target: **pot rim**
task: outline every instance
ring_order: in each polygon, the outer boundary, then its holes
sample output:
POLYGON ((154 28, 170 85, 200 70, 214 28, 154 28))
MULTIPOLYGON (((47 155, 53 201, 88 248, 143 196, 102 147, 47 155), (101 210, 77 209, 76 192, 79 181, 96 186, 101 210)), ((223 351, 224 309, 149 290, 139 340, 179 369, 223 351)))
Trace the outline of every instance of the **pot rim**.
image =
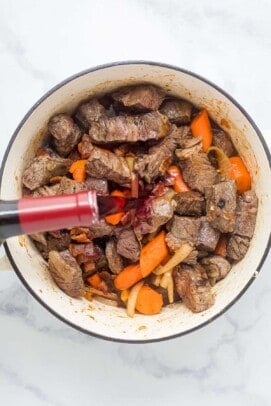
MULTIPOLYGON (((57 90, 73 80, 92 72, 116 66, 127 65, 148 65, 171 69, 177 71, 184 73, 202 81, 215 89, 222 94, 236 106, 246 118, 255 131, 263 147, 271 170, 271 155, 266 142, 261 132, 253 120, 243 107, 231 96, 225 91, 215 84, 202 76, 188 70, 173 65, 160 62, 141 60, 128 60, 109 63, 95 66, 95 67, 86 69, 68 77, 53 87, 42 96, 28 111, 18 125, 9 141, 8 145, 3 157, 0 170, 0 189, 1 191, 2 179, 5 165, 12 145, 17 135, 27 120, 40 104, 50 96, 57 90)), ((270 231, 268 241, 261 259, 253 275, 236 297, 219 312, 204 322, 194 327, 183 332, 160 338, 137 340, 114 338, 100 334, 94 333, 71 322, 54 310, 42 299, 34 292, 31 286, 25 280, 15 262, 6 241, 3 245, 7 256, 16 274, 22 283, 35 299, 48 311, 63 322, 81 332, 89 335, 109 341, 124 343, 144 344, 147 343, 159 342, 183 336, 193 332, 209 324, 220 316, 241 298, 248 288, 256 278, 262 267, 266 259, 271 246, 271 233, 270 231)))

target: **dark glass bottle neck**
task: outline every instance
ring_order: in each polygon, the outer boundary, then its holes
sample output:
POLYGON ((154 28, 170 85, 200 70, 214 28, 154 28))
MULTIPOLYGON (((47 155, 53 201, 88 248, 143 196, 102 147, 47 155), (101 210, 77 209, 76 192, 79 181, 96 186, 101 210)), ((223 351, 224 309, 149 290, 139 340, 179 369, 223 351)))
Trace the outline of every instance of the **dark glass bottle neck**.
POLYGON ((2 239, 2 241, 9 237, 22 234, 22 231, 19 219, 18 208, 18 201, 14 200, 12 201, 0 201, 0 242, 2 239))

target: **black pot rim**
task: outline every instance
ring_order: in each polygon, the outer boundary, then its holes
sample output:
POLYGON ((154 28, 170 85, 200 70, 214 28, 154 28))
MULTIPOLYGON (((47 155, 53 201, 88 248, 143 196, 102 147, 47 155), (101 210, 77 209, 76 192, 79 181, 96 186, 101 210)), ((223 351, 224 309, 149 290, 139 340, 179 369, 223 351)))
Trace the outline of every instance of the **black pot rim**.
MULTIPOLYGON (((169 64, 159 62, 140 60, 132 60, 130 61, 122 61, 104 64, 84 70, 67 78, 52 88, 41 97, 30 109, 18 125, 11 138, 3 158, 0 170, 0 189, 1 191, 2 180, 4 168, 12 145, 19 131, 27 120, 40 104, 57 90, 68 83, 79 77, 92 72, 116 66, 127 65, 149 65, 166 68, 184 73, 196 78, 204 82, 217 90, 232 102, 242 113, 253 127, 259 138, 269 162, 269 166, 271 169, 271 157, 269 149, 261 132, 250 116, 242 106, 231 96, 221 88, 205 78, 188 70, 169 64)), ((95 333, 85 329, 71 322, 55 311, 33 291, 32 287, 26 282, 15 262, 6 241, 4 244, 6 254, 12 266, 21 282, 31 294, 43 307, 60 320, 70 326, 83 333, 99 338, 110 341, 124 343, 134 343, 141 344, 159 342, 183 336, 193 332, 209 324, 220 316, 241 298, 248 288, 256 278, 262 267, 266 259, 271 246, 271 232, 263 255, 252 277, 235 298, 222 309, 222 310, 206 321, 190 329, 183 332, 156 339, 137 340, 113 338, 95 333)))

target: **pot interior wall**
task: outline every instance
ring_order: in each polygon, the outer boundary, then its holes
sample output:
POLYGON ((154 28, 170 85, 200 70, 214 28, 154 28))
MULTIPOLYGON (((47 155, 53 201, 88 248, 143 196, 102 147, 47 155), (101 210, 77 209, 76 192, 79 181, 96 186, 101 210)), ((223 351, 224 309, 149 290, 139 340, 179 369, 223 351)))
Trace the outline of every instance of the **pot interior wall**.
POLYGON ((253 126, 236 105, 218 90, 199 78, 172 68, 140 63, 138 64, 115 65, 98 69, 78 76, 64 84, 45 97, 34 109, 20 128, 11 146, 4 168, 1 190, 1 199, 15 199, 21 197, 21 174, 32 158, 46 132, 46 124, 52 115, 62 112, 72 112, 81 101, 90 97, 103 94, 123 85, 141 83, 152 83, 162 87, 172 94, 189 100, 199 107, 206 107, 214 120, 230 134, 240 154, 245 161, 253 177, 253 185, 259 198, 259 207, 255 232, 250 248, 244 260, 234 266, 227 278, 215 286, 216 302, 212 308, 200 314, 193 314, 181 304, 169 306, 156 316, 148 317, 137 315, 132 319, 128 318, 122 309, 107 306, 96 301, 76 300, 69 298, 55 286, 46 269, 46 264, 27 236, 15 237, 8 240, 7 247, 21 276, 36 296, 53 311, 72 324, 89 332, 103 336, 123 340, 154 340, 186 332, 212 319, 237 297, 255 274, 268 243, 271 222, 269 181, 270 177, 270 167, 263 147, 253 126))

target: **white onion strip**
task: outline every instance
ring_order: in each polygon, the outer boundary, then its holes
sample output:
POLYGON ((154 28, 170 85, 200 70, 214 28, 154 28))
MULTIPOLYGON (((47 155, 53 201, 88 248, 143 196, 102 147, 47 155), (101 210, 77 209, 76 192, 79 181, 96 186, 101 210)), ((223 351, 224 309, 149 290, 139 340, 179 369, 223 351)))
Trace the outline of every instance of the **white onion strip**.
POLYGON ((131 288, 127 303, 127 314, 129 317, 133 317, 135 313, 135 308, 138 295, 139 292, 144 283, 145 282, 141 281, 139 282, 131 288))
POLYGON ((193 248, 189 243, 184 243, 179 247, 165 265, 161 266, 160 266, 155 270, 152 272, 156 275, 160 275, 171 270, 172 269, 180 263, 192 252, 193 248))

